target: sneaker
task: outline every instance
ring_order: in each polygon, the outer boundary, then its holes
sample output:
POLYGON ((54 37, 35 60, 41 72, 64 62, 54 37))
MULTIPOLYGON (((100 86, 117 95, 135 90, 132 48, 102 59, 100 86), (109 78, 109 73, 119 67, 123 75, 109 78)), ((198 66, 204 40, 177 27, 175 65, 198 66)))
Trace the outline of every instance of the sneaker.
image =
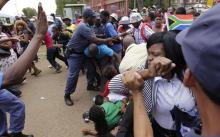
POLYGON ((49 65, 48 68, 53 68, 53 66, 51 65, 49 65))
POLYGON ((71 98, 69 94, 65 94, 64 96, 65 104, 68 106, 73 106, 73 104, 74 104, 72 99, 71 98))
POLYGON ((10 137, 35 137, 32 135, 26 135, 21 132, 17 133, 12 133, 11 132, 10 137))

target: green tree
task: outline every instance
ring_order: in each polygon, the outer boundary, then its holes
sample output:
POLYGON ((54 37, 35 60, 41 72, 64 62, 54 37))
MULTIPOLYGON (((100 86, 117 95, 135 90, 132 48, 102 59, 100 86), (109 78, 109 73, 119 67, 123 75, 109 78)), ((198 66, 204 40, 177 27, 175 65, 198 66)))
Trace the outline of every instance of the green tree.
POLYGON ((36 9, 28 7, 24 8, 23 7, 22 11, 26 17, 31 18, 32 18, 32 17, 37 15, 37 13, 36 9))
POLYGON ((65 5, 68 4, 75 4, 80 0, 56 0, 57 10, 56 9, 56 14, 63 16, 63 10, 65 5))

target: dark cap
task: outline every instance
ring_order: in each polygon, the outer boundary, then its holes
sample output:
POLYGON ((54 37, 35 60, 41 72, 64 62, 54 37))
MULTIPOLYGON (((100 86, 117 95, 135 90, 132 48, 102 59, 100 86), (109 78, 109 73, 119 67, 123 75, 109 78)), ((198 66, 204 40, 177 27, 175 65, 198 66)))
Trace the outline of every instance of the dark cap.
POLYGON ((187 29, 183 31, 178 34, 176 39, 179 44, 180 44, 186 61, 188 66, 203 88, 204 88, 206 95, 208 95, 215 103, 220 104, 220 60, 219 62, 220 56, 220 38, 219 40, 220 32, 220 24, 219 26, 220 18, 220 4, 218 4, 209 10, 197 19, 195 21, 190 28, 187 29))
POLYGON ((70 21, 72 20, 68 17, 65 17, 61 20, 65 21, 69 20, 70 21))
POLYGON ((95 13, 92 9, 88 8, 86 9, 85 9, 83 13, 83 17, 96 17, 96 14, 95 13))

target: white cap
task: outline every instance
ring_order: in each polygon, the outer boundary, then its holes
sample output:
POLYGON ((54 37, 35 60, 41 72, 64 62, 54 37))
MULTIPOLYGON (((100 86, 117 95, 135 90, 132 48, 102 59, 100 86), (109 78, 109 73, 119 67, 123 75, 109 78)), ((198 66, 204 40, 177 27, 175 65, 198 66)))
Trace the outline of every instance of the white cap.
POLYGON ((123 16, 119 22, 120 25, 125 24, 130 24, 130 22, 129 17, 125 16, 123 16))
POLYGON ((132 12, 138 12, 138 10, 137 9, 133 9, 132 12))
POLYGON ((143 19, 140 13, 132 13, 130 16, 130 23, 135 23, 140 21, 143 20, 143 19))
POLYGON ((54 20, 52 16, 47 16, 47 22, 51 22, 54 23, 54 20))
POLYGON ((114 18, 114 19, 118 21, 118 15, 116 13, 112 13, 110 16, 114 18))

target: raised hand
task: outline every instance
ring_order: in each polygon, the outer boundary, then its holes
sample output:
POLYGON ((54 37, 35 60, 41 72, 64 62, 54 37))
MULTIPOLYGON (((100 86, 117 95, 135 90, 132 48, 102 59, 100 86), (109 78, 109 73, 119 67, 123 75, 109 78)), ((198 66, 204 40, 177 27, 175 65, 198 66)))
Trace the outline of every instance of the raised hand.
POLYGON ((39 3, 38 8, 38 17, 37 21, 36 32, 35 34, 41 37, 42 37, 42 39, 44 38, 46 34, 48 29, 47 18, 45 12, 42 7, 42 5, 43 4, 39 3))
POLYGON ((144 84, 144 80, 140 74, 134 71, 127 71, 129 72, 125 72, 123 75, 122 80, 126 87, 127 87, 134 92, 135 91, 144 89, 143 88, 144 84))
POLYGON ((171 60, 164 57, 159 57, 155 58, 155 59, 151 61, 150 66, 149 64, 148 69, 143 70, 138 73, 145 79, 147 79, 159 76, 163 76, 170 72, 173 68, 175 68, 176 65, 174 63, 173 64, 171 60))

